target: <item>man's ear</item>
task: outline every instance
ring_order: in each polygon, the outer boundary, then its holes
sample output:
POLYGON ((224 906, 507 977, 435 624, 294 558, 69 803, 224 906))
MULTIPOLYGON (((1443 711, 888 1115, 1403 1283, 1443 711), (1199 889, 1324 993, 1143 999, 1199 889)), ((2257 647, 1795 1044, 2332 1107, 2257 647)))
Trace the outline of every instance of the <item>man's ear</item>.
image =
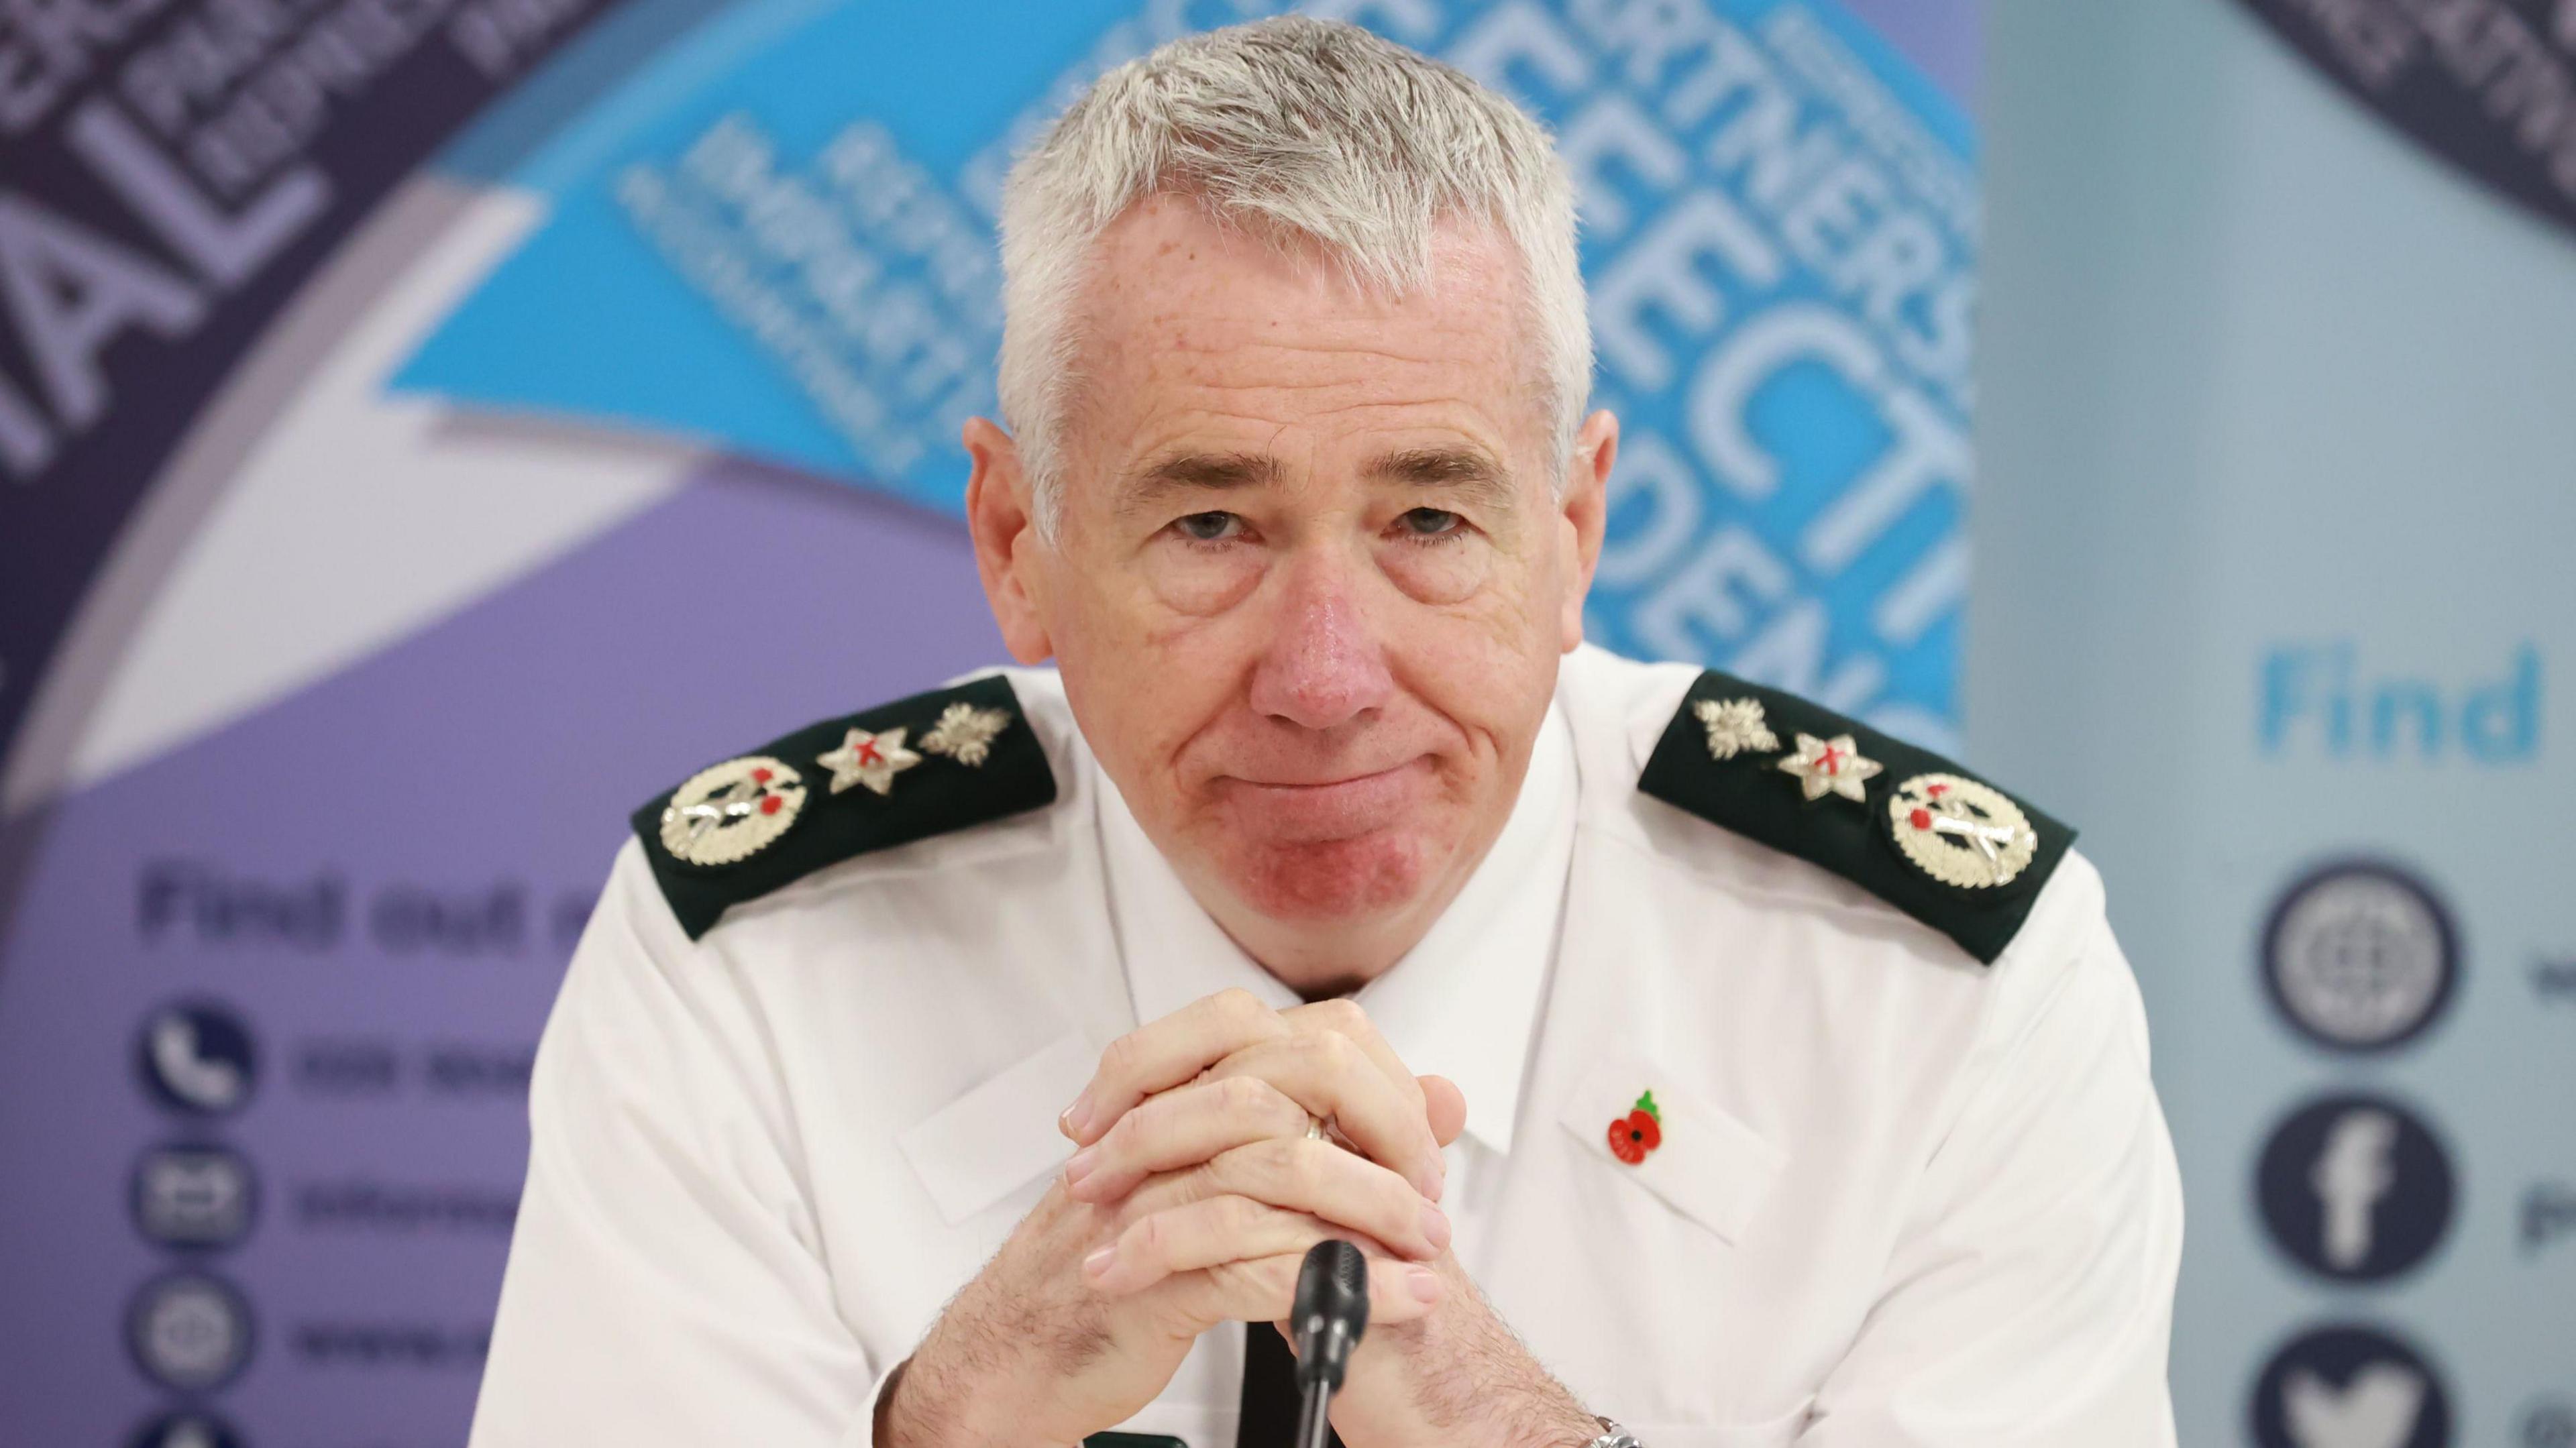
POLYGON ((979 575, 1004 642, 1016 661, 1034 666, 1054 653, 1042 606, 1043 580, 1038 571, 1045 545, 1036 532, 1027 478, 1014 440, 995 423, 977 416, 966 421, 961 440, 973 463, 964 503, 979 575))
POLYGON ((1570 652, 1583 641, 1583 606, 1595 573, 1606 524, 1606 482, 1617 456, 1619 421, 1608 410, 1596 410, 1582 423, 1568 459, 1559 506, 1560 527, 1570 546, 1571 567, 1566 572, 1561 614, 1561 648, 1570 652))

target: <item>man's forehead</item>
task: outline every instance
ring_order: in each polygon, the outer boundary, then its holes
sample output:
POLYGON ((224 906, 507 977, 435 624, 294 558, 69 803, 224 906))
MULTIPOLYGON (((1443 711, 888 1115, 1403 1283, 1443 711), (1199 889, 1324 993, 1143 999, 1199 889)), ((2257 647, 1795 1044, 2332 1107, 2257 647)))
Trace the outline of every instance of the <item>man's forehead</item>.
POLYGON ((1213 223, 1191 204, 1165 199, 1136 207, 1104 234, 1081 320, 1075 429, 1116 454, 1098 461, 1132 481, 1187 481, 1218 486, 1277 479, 1278 452, 1311 447, 1315 428, 1342 435, 1373 469, 1399 480, 1467 482, 1504 466, 1506 452, 1547 429, 1514 251, 1463 224, 1444 239, 1425 283, 1400 296, 1363 288, 1320 260, 1213 223), (1272 472, 1252 477, 1262 455, 1272 456, 1272 472))

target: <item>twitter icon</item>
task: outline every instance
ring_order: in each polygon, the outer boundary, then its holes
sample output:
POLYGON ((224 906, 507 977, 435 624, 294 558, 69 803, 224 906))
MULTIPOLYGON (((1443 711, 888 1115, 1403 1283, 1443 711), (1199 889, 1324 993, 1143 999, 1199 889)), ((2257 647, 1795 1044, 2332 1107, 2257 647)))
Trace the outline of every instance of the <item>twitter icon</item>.
POLYGON ((2449 1448, 2452 1415, 2437 1373, 2414 1348, 2382 1330, 2355 1324, 2319 1327, 2301 1334, 2275 1353, 2258 1382, 2252 1406, 2254 1435, 2261 1448, 2449 1448))

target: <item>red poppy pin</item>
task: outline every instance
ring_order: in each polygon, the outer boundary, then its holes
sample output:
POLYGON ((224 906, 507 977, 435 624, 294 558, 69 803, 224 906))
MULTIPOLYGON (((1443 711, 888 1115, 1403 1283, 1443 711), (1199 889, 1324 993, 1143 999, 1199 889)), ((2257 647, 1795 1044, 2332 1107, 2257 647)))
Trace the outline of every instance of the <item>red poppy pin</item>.
POLYGON ((1638 1165, 1661 1144, 1660 1111, 1649 1089, 1639 1097, 1633 1109, 1624 1117, 1614 1119, 1608 1127, 1607 1140, 1612 1153, 1625 1164, 1638 1165))

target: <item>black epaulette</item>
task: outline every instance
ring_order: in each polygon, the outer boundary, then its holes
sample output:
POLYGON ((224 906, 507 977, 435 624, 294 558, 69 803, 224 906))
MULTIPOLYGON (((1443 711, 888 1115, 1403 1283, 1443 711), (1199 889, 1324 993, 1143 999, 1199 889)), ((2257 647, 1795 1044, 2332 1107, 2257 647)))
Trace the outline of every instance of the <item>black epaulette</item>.
POLYGON ((809 726, 748 754, 711 766, 640 807, 630 819, 671 910, 692 940, 701 937, 734 905, 751 901, 837 862, 1043 807, 1056 799, 1056 783, 1042 746, 1007 679, 997 674, 809 726))
POLYGON ((1773 848, 1843 876, 1953 940, 1981 963, 1992 964, 2018 932, 2042 884, 2063 859, 2076 833, 2070 827, 1941 758, 1799 698, 1712 670, 1700 674, 1639 778, 1640 790, 1773 848))

